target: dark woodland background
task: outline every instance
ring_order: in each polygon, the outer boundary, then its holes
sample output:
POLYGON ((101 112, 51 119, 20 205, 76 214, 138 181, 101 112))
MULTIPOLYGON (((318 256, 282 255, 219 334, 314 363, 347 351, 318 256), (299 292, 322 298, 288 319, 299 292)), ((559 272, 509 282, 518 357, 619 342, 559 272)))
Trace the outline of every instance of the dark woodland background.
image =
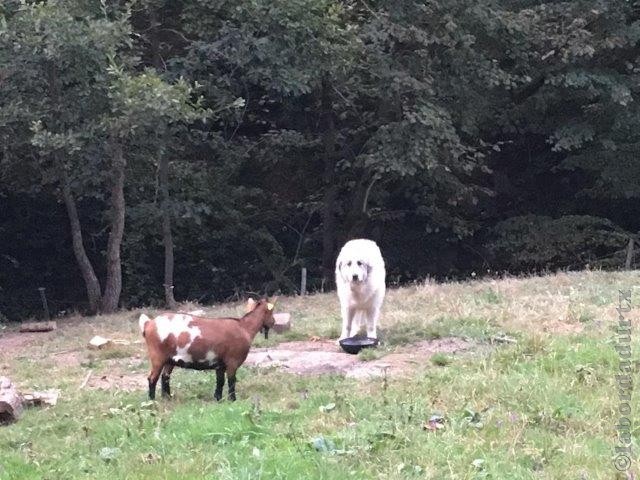
POLYGON ((308 290, 331 289, 335 255, 344 241, 361 235, 378 241, 387 262, 388 284, 402 284, 429 276, 439 279, 563 269, 624 268, 628 244, 640 229, 640 108, 640 4, 624 0, 547 2, 522 0, 348 1, 320 0, 141 0, 128 3, 110 0, 5 0, 0 6, 0 319, 16 320, 42 312, 37 287, 45 287, 51 311, 109 312, 121 307, 189 300, 209 303, 254 293, 297 292, 302 267, 308 268, 308 290))

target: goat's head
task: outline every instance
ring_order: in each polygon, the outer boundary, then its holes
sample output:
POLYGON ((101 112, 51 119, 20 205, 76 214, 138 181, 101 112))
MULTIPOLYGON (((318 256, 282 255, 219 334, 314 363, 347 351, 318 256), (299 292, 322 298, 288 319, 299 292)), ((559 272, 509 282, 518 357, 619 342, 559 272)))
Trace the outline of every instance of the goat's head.
POLYGON ((257 312, 261 315, 262 323, 260 330, 264 333, 266 339, 268 339, 268 334, 269 330, 276 323, 273 315, 275 304, 277 297, 270 300, 264 299, 257 301, 250 298, 247 303, 246 308, 247 312, 257 312))

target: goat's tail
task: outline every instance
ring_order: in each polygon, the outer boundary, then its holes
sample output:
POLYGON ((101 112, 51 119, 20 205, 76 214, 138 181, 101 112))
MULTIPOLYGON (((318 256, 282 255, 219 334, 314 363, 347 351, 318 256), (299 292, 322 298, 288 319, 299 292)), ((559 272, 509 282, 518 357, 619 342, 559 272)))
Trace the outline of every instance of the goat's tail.
POLYGON ((139 324, 140 330, 144 338, 145 325, 146 327, 147 322, 151 320, 147 315, 143 313, 143 314, 140 315, 139 320, 139 324))

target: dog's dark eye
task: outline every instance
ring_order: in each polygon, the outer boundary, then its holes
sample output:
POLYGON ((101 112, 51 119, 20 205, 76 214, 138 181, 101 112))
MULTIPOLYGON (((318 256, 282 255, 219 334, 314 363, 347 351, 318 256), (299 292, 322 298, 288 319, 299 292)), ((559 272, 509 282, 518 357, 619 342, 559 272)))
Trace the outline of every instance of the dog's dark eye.
POLYGON ((347 262, 347 266, 349 266, 350 267, 352 263, 353 262, 349 261, 347 262))
POLYGON ((362 262, 361 261, 357 261, 357 265, 360 266, 362 266, 362 262))

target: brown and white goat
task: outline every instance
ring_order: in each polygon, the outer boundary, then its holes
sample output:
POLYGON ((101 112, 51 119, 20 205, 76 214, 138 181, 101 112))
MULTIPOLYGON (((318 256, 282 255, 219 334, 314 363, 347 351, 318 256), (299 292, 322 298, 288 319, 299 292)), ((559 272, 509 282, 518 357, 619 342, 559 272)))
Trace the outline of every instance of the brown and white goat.
POLYGON ((257 302, 250 299, 247 306, 250 311, 241 318, 208 318, 178 313, 164 313, 152 319, 143 313, 140 317, 139 325, 146 342, 151 366, 151 371, 148 378, 149 398, 154 399, 158 377, 162 377, 161 388, 163 396, 170 396, 170 376, 174 366, 185 368, 203 370, 216 370, 216 385, 214 397, 218 402, 221 398, 226 374, 228 382, 228 396, 231 401, 235 400, 236 371, 244 363, 256 334, 262 330, 267 338, 269 329, 274 325, 273 304, 264 299, 257 302))

